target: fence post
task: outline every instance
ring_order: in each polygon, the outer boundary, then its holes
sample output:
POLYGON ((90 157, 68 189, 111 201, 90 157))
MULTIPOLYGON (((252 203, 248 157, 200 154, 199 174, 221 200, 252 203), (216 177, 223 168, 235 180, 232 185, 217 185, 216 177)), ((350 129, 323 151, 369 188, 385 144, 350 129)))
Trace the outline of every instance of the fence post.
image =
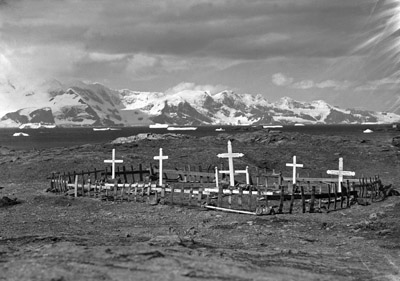
POLYGON ((337 200, 338 196, 337 191, 338 191, 337 189, 337 185, 338 184, 334 183, 334 208, 336 211, 337 207, 337 200))
POLYGON ((310 202, 309 211, 310 213, 314 213, 315 211, 315 197, 316 187, 314 186, 312 186, 311 194, 311 198, 310 202))
POLYGON ((281 213, 283 212, 284 196, 284 187, 282 184, 280 187, 281 194, 280 195, 280 201, 278 211, 278 213, 282 214, 281 213))
POLYGON ((252 187, 250 184, 249 189, 249 211, 253 210, 252 209, 252 187))
POLYGON ((242 208, 243 204, 243 188, 241 187, 239 187, 239 191, 238 202, 237 200, 239 208, 242 208))
POLYGON ((223 189, 221 184, 218 189, 218 200, 217 205, 218 207, 222 207, 222 201, 223 189))
POLYGON ((75 175, 75 184, 74 189, 75 187, 74 192, 74 197, 78 197, 78 175, 75 175))
MULTIPOLYGON (((296 184, 292 184, 291 194, 289 195, 291 195, 290 204, 289 213, 292 214, 294 202, 294 193, 296 186, 296 184)), ((291 185, 290 181, 289 183, 288 181, 288 185, 291 185)))
POLYGON ((330 208, 331 200, 331 186, 332 185, 328 184, 328 203, 327 210, 331 209, 330 208))

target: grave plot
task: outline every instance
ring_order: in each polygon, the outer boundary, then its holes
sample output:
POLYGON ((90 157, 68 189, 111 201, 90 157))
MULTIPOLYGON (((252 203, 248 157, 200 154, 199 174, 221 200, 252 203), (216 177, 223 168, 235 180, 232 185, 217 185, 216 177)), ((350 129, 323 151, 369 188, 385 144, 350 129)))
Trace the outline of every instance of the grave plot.
POLYGON ((303 168, 303 164, 298 164, 295 155, 292 163, 287 163, 286 167, 292 167, 292 177, 283 177, 281 173, 269 173, 256 169, 252 171, 248 166, 235 170, 234 163, 234 158, 244 157, 243 153, 234 153, 230 140, 227 147, 228 152, 216 155, 223 160, 228 158, 228 169, 209 166, 205 168, 200 167, 196 169, 189 166, 182 169, 164 169, 164 161, 168 160, 169 156, 163 154, 162 148, 159 149, 159 154, 153 158, 158 162, 157 168, 150 164, 145 170, 140 163, 138 168, 115 165, 122 164, 122 160, 117 160, 113 148, 111 160, 105 160, 104 164, 111 164, 111 171, 107 168, 100 170, 52 174, 49 191, 67 195, 97 198, 104 200, 144 202, 151 204, 177 204, 187 206, 194 206, 217 210, 256 215, 277 214, 299 212, 328 212, 350 207, 354 203, 366 205, 376 201, 383 200, 388 194, 379 177, 356 179, 344 179, 344 177, 354 176, 355 172, 343 171, 343 159, 339 158, 339 170, 328 170, 326 174, 338 176, 335 178, 303 178, 298 175, 297 168, 303 168))

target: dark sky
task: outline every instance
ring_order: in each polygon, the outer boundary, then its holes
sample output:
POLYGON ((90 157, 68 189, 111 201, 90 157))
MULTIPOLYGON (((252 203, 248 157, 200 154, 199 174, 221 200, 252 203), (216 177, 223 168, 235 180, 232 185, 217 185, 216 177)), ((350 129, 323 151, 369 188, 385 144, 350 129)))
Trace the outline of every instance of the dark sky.
MULTIPOLYGON (((383 60, 376 50, 378 42, 383 41, 382 34, 397 31, 395 12, 400 15, 398 0, 377 1, 367 0, 173 0, 164 1, 146 0, 140 1, 110 0, 0 0, 0 79, 18 79, 23 82, 43 80, 53 78, 61 80, 76 79, 93 82, 99 82, 111 87, 145 91, 163 91, 186 88, 202 88, 218 90, 224 88, 255 94, 261 94, 272 100, 286 95, 301 99, 312 99, 327 95, 346 95, 353 92, 370 91, 393 85, 394 59, 390 57, 383 60), (383 26, 392 20, 392 31, 383 26)), ((397 47, 393 40, 387 43, 384 50, 392 53, 397 47)))

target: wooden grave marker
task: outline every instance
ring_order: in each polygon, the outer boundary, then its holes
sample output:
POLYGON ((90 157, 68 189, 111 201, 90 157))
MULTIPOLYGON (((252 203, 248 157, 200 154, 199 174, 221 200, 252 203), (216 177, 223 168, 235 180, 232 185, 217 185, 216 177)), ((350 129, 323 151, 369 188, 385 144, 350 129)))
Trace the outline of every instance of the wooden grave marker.
POLYGON ((229 173, 230 181, 230 186, 234 186, 234 176, 235 172, 233 162, 233 158, 243 157, 245 155, 242 153, 233 153, 232 148, 232 144, 230 140, 228 142, 228 152, 226 153, 222 153, 217 155, 217 157, 222 158, 228 158, 229 170, 223 170, 218 172, 221 173, 225 173, 223 174, 229 173))
POLYGON ((159 160, 159 186, 161 187, 163 184, 163 160, 169 159, 168 158, 168 156, 164 156, 163 153, 162 148, 159 149, 159 154, 158 156, 154 156, 154 160, 159 160))
POLYGON ((297 183, 296 174, 297 176, 296 172, 296 169, 297 167, 302 168, 305 166, 302 164, 297 164, 296 160, 296 156, 293 156, 293 162, 291 163, 286 163, 286 166, 291 167, 293 167, 293 171, 292 180, 293 185, 295 185, 297 183))
POLYGON ((115 149, 112 149, 112 159, 110 160, 104 160, 104 163, 111 163, 112 165, 112 179, 115 179, 115 164, 118 163, 123 163, 123 160, 116 160, 115 157, 115 149))
POLYGON ((341 187, 343 180, 343 176, 355 176, 355 172, 351 171, 344 171, 343 168, 343 159, 341 156, 339 159, 339 165, 338 170, 327 170, 327 174, 333 175, 337 175, 338 177, 338 192, 341 192, 341 187))

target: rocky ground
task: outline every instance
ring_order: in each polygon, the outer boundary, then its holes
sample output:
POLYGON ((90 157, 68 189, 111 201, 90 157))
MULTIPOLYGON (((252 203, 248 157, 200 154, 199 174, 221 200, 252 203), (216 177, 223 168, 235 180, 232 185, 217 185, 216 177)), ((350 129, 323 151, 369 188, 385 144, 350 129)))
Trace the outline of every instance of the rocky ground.
POLYGON ((398 147, 392 144, 392 138, 396 133, 379 132, 359 138, 339 136, 257 131, 231 135, 221 134, 216 137, 199 138, 184 136, 137 138, 130 142, 89 145, 30 151, 12 151, 4 147, 0 148, 0 198, 4 197, 0 203, 0 280, 400 280, 400 197, 391 197, 368 206, 354 205, 350 208, 329 213, 303 213, 255 216, 210 211, 200 208, 175 205, 161 205, 151 206, 145 203, 101 201, 97 199, 81 198, 76 199, 44 192, 49 186, 48 176, 53 172, 76 171, 104 168, 103 160, 111 157, 111 148, 116 148, 117 157, 129 165, 156 163, 152 158, 161 146, 169 159, 164 163, 167 168, 183 167, 188 164, 205 167, 222 164, 216 155, 226 151, 227 140, 232 139, 234 152, 243 152, 245 156, 234 161, 238 168, 264 168, 281 172, 290 177, 290 171, 285 165, 295 156, 306 167, 299 171, 302 176, 325 177, 327 169, 337 169, 338 157, 343 157, 345 169, 352 170, 359 176, 380 176, 384 184, 391 184, 398 189, 400 160, 398 147))

